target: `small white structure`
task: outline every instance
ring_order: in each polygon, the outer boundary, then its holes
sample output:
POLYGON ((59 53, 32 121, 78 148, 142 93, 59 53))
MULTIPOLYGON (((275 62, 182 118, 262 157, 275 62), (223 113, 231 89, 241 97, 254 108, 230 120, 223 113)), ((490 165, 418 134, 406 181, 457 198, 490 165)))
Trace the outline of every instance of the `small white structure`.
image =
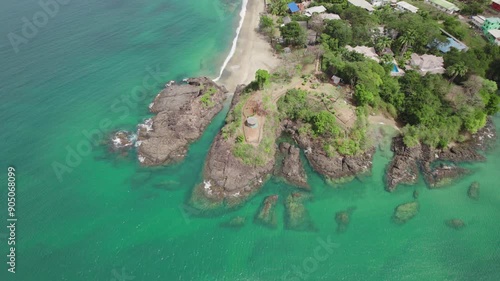
POLYGON ((314 6, 316 7, 307 8, 305 11, 305 15, 309 17, 310 17, 315 13, 316 13, 320 14, 325 12, 326 10, 327 9, 323 6, 314 6))
POLYGON ((327 14, 320 14, 319 17, 324 20, 339 20, 341 19, 339 15, 335 14, 325 13, 327 14))
POLYGON ((364 9, 368 11, 369 12, 373 12, 374 10, 373 5, 368 2, 364 0, 348 0, 349 3, 353 5, 364 9))
POLYGON ((438 74, 443 74, 445 71, 444 65, 444 61, 443 57, 440 57, 432 55, 425 54, 421 55, 415 53, 411 54, 410 65, 406 67, 419 71, 423 76, 427 73, 438 74))
POLYGON ((361 46, 352 47, 348 45, 346 47, 349 51, 353 51, 362 54, 366 57, 376 61, 376 62, 380 62, 380 60, 374 48, 373 47, 361 46))
POLYGON ((480 28, 482 27, 486 19, 484 16, 483 16, 477 15, 479 16, 472 16, 471 19, 471 23, 477 27, 480 28))
POLYGON ((419 8, 412 5, 404 1, 401 1, 396 3, 396 9, 397 9, 401 11, 416 13, 418 12, 419 8))
POLYGON ((339 77, 334 75, 331 77, 332 82, 336 85, 337 85, 343 80, 339 77))

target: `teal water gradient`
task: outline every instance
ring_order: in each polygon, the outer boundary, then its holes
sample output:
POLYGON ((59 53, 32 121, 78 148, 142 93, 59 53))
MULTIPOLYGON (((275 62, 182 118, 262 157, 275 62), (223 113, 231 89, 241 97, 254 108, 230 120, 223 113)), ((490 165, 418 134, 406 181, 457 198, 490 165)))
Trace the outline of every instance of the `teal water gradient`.
MULTIPOLYGON (((329 280, 500 280, 500 186, 498 182, 500 163, 500 145, 490 152, 487 162, 467 165, 474 173, 441 190, 427 190, 422 182, 414 187, 402 187, 392 195, 383 190, 383 172, 391 156, 386 144, 376 153, 372 175, 334 188, 327 186, 321 178, 307 167, 314 200, 306 204, 317 232, 295 232, 283 228, 283 200, 294 188, 275 178, 268 181, 259 193, 240 209, 217 217, 194 216, 186 212, 184 203, 194 185, 200 182, 203 163, 213 138, 223 124, 227 106, 208 128, 200 140, 190 146, 188 157, 181 163, 163 168, 140 168, 133 153, 125 157, 109 153, 104 145, 98 145, 59 180, 53 170, 53 162, 65 163, 68 149, 76 149, 85 137, 83 132, 96 130, 104 119, 112 124, 104 133, 119 129, 134 129, 135 125, 150 116, 146 107, 162 86, 159 82, 139 101, 128 104, 120 100, 131 96, 134 88, 142 85, 143 77, 150 77, 147 67, 156 68, 158 64, 165 81, 203 74, 215 77, 229 49, 241 3, 157 0, 145 1, 105 1, 89 0, 69 3, 15 55, 5 35, 0 42, 0 57, 2 64, 0 79, 1 156, 4 170, 9 165, 16 166, 18 185, 17 272, 14 276, 6 272, 6 240, 0 241, 1 280, 39 281, 72 280, 329 280), (279 224, 275 230, 253 224, 253 218, 265 195, 280 194, 278 206, 279 224), (421 213, 404 226, 394 225, 390 219, 394 207, 411 199, 414 188, 420 191, 421 213), (346 233, 336 234, 335 212, 356 206, 346 233), (235 215, 246 216, 247 224, 239 231, 218 226, 235 215), (467 186, 474 180, 481 182, 481 199, 476 202, 466 196, 467 186), (444 219, 462 218, 468 225, 462 232, 446 228, 444 219), (333 242, 336 246, 319 260, 314 253, 323 240, 333 242), (128 111, 118 110, 113 105, 124 107, 128 111)), ((0 33, 19 32, 22 16, 30 17, 40 9, 36 1, 8 1, 0 3, 0 33)), ((2 184, 0 217, 1 229, 6 217, 6 183, 2 184)), ((5 183, 5 171, 0 178, 5 183)))

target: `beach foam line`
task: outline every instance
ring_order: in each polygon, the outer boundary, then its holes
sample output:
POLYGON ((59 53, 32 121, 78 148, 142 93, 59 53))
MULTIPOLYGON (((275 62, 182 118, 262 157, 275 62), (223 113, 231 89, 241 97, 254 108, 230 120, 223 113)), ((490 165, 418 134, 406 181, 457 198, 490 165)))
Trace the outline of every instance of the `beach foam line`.
POLYGON ((233 40, 231 49, 222 66, 218 77, 212 80, 216 82, 221 78, 222 74, 230 60, 233 56, 235 52, 237 43, 241 29, 242 29, 243 24, 247 9, 246 9, 248 1, 249 0, 243 0, 242 5, 242 9, 241 9, 239 14, 240 16, 240 20, 239 25, 236 31, 236 35, 234 39, 233 40))

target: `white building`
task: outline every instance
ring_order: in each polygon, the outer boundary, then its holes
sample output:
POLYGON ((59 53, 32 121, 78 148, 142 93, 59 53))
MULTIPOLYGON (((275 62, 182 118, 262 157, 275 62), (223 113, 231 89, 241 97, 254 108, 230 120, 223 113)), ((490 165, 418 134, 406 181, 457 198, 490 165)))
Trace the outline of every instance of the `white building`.
POLYGON ((396 9, 402 11, 416 13, 418 12, 419 8, 412 5, 404 1, 401 1, 396 3, 396 9))
POLYGON ((488 31, 487 37, 492 43, 497 45, 500 46, 500 30, 496 29, 493 29, 488 31))
POLYGON ((349 3, 353 5, 364 9, 368 11, 369 12, 373 12, 374 10, 373 5, 368 2, 364 0, 348 0, 349 3))
POLYGON ((314 6, 316 7, 307 8, 305 11, 305 15, 309 17, 310 17, 315 13, 316 13, 320 14, 325 12, 326 10, 327 9, 323 6, 314 6))
POLYGON ((390 3, 390 0, 371 0, 371 3, 373 7, 380 7, 386 5, 390 3))

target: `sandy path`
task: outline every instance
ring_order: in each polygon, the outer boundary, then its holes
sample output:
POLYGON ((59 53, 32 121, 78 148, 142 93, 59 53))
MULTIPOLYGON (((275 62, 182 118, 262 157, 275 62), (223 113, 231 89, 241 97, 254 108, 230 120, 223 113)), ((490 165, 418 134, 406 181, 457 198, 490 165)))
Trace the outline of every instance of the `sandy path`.
POLYGON ((237 43, 235 52, 222 74, 219 82, 226 87, 228 91, 233 92, 238 84, 247 84, 254 80, 255 72, 260 69, 272 70, 278 66, 279 60, 274 54, 270 44, 262 36, 257 33, 256 29, 259 24, 260 15, 264 10, 264 0, 248 0, 246 13, 237 43))

